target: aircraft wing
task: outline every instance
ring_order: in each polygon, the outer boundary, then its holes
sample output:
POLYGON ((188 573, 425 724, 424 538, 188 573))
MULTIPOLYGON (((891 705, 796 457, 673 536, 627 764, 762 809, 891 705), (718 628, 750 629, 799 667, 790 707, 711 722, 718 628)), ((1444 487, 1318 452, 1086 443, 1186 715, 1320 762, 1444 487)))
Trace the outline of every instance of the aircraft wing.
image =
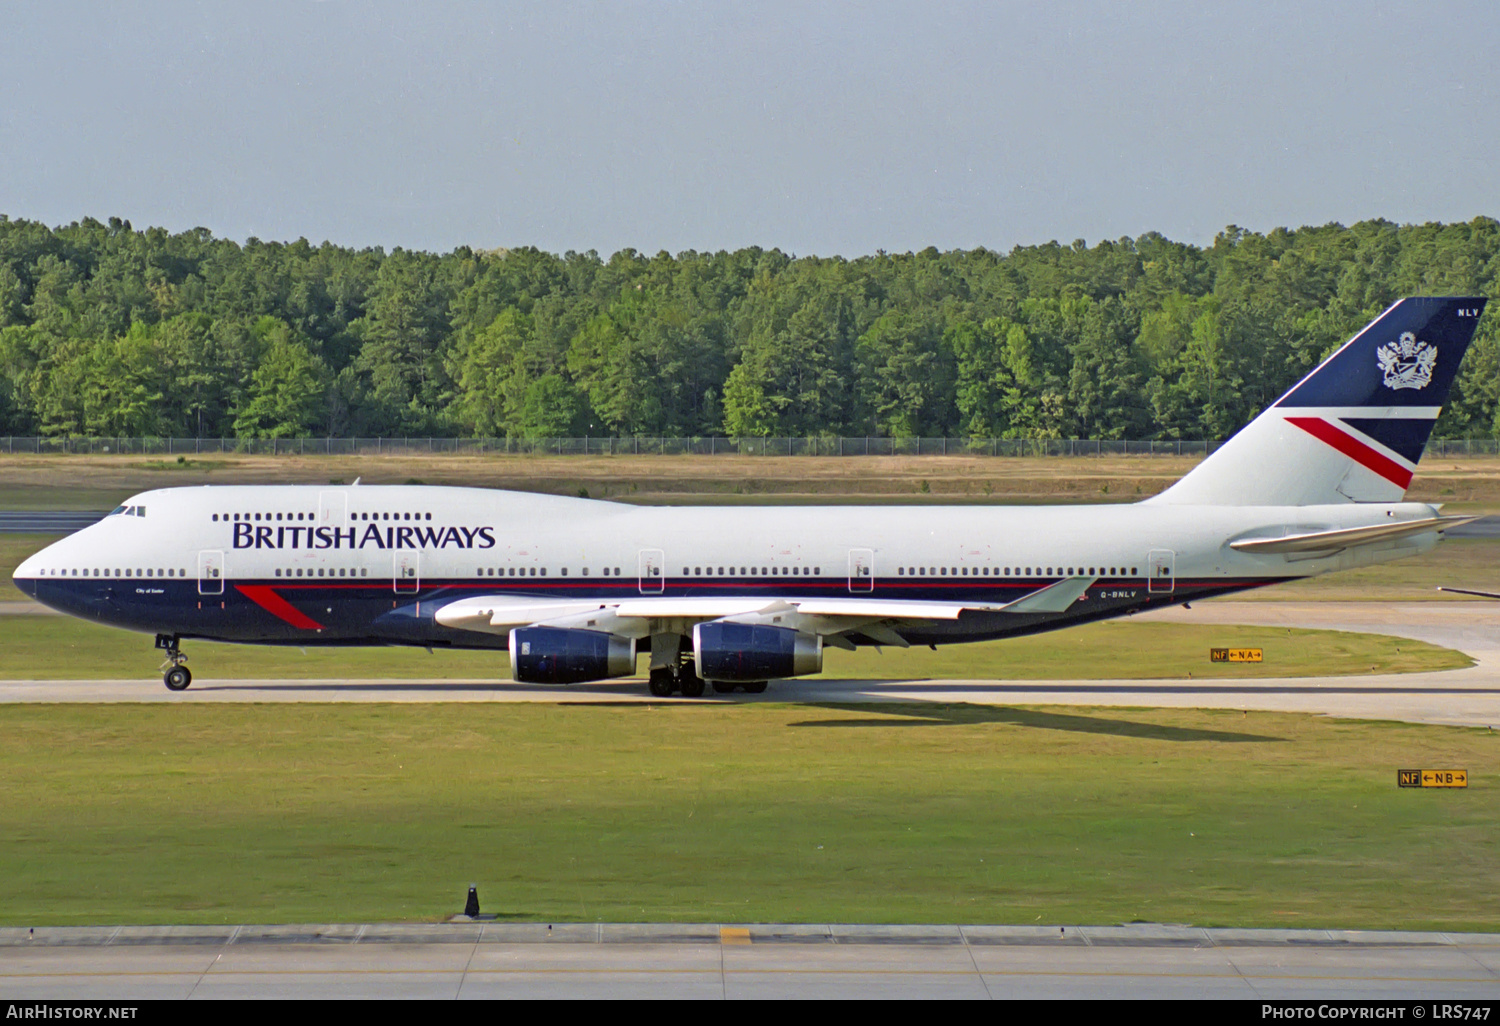
POLYGON ((718 620, 755 624, 773 624, 821 635, 837 646, 843 633, 860 633, 883 645, 907 645, 900 627, 940 619, 957 619, 966 612, 1052 613, 1067 610, 1098 577, 1067 577, 1014 600, 980 604, 973 601, 930 601, 923 598, 781 597, 749 595, 703 598, 644 595, 610 602, 575 598, 533 598, 522 595, 478 595, 449 602, 433 615, 443 626, 501 635, 516 627, 571 627, 641 638, 665 630, 682 631, 695 622, 718 620))
POLYGON ((506 633, 513 628, 533 625, 601 630, 633 638, 660 632, 669 622, 675 630, 697 622, 719 620, 748 623, 773 623, 827 636, 857 631, 889 645, 906 645, 898 630, 905 623, 957 619, 965 612, 1052 613, 1065 611, 1096 581, 1095 577, 1069 577, 1009 602, 984 603, 849 597, 826 598, 742 596, 700 598, 696 597, 640 596, 616 601, 545 599, 504 595, 469 597, 439 607, 433 618, 443 626, 486 633, 506 633))
POLYGON ((1437 590, 1494 599, 1500 599, 1500 593, 1455 588, 1444 586, 1438 586, 1437 590))
POLYGON ((529 599, 509 596, 485 596, 457 600, 438 609, 433 618, 444 626, 499 634, 515 627, 532 625, 605 627, 601 621, 589 625, 588 620, 609 620, 611 628, 620 626, 612 621, 636 620, 645 625, 654 620, 707 621, 789 613, 830 618, 955 620, 967 609, 1003 610, 1004 604, 981 605, 907 600, 812 599, 753 596, 701 598, 641 597, 609 602, 529 599))

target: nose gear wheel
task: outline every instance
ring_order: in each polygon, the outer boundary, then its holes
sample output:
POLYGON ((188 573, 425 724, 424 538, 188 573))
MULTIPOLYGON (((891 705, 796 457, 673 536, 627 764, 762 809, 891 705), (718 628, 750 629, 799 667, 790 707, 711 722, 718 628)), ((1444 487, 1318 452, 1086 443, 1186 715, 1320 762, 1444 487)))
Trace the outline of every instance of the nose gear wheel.
POLYGON ((187 658, 180 650, 178 635, 156 635, 156 647, 165 651, 166 658, 161 667, 164 672, 163 679, 165 686, 171 691, 182 691, 188 688, 192 680, 192 673, 184 664, 187 658))

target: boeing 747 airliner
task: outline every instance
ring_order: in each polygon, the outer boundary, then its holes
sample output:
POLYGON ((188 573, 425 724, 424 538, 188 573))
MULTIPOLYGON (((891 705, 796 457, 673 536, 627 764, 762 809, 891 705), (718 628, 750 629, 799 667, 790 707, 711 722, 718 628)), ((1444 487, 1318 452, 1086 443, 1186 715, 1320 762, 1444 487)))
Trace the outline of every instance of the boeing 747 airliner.
POLYGON ((820 672, 826 647, 939 645, 1023 635, 1419 554, 1433 548, 1445 528, 1470 520, 1403 497, 1486 304, 1483 298, 1408 298, 1397 302, 1169 490, 1135 504, 1031 507, 662 508, 482 489, 414 486, 211 486, 154 490, 135 495, 102 521, 38 552, 15 571, 16 585, 42 603, 80 617, 157 636, 168 688, 181 691, 192 682, 180 642, 195 639, 290 645, 400 645, 507 650, 515 681, 564 684, 632 675, 640 652, 649 652, 652 694, 765 689, 767 681, 820 672))

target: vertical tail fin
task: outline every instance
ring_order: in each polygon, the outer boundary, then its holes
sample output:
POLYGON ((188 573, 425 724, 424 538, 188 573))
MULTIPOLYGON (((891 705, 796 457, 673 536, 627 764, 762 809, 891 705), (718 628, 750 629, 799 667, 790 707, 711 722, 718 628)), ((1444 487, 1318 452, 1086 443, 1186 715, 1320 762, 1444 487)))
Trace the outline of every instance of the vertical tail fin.
POLYGON ((1180 481, 1148 502, 1213 505, 1306 505, 1351 502, 1399 502, 1403 497, 1486 305, 1484 298, 1411 298, 1399 300, 1180 481))

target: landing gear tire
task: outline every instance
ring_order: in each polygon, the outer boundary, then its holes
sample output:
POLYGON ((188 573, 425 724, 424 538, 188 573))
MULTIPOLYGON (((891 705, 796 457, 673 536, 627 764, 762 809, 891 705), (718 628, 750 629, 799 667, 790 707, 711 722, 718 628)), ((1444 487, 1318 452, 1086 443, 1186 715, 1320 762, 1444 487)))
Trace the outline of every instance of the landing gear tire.
POLYGON ((669 668, 663 667, 659 667, 651 669, 648 680, 648 687, 651 694, 657 697, 669 697, 676 689, 676 682, 669 668))
POLYGON ((705 681, 694 672, 684 669, 679 681, 680 691, 684 697, 694 698, 701 697, 705 690, 705 681))
POLYGON ((186 657, 180 650, 178 635, 157 634, 155 641, 155 647, 165 652, 165 660, 161 667, 164 671, 164 683, 170 691, 184 691, 191 683, 192 675, 184 664, 186 657))
POLYGON ((760 682, 746 683, 742 685, 746 693, 753 694, 760 694, 765 692, 769 683, 761 680, 760 682))
POLYGON ((712 686, 715 693, 722 694, 728 694, 735 691, 738 685, 730 682, 718 681, 713 681, 712 686))

